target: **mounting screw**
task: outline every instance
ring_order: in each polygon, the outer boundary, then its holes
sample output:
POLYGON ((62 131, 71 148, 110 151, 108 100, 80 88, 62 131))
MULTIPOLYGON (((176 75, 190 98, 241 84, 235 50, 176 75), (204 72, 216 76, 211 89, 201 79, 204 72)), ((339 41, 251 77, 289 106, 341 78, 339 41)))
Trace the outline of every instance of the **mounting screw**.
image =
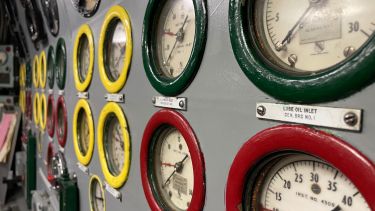
POLYGON ((349 112, 345 114, 344 117, 344 122, 349 126, 355 126, 358 122, 358 117, 355 113, 351 112, 349 112))
POLYGON ((155 95, 152 99, 152 103, 155 104, 156 103, 156 99, 155 95))
POLYGON ((183 100, 182 99, 179 103, 179 105, 182 109, 185 105, 185 104, 183 100))
POLYGON ((351 56, 355 51, 355 48, 353 46, 349 46, 345 48, 343 52, 344 56, 347 57, 351 56))
POLYGON ((257 108, 257 112, 260 116, 264 116, 266 112, 266 108, 265 107, 261 105, 262 106, 258 106, 257 108))

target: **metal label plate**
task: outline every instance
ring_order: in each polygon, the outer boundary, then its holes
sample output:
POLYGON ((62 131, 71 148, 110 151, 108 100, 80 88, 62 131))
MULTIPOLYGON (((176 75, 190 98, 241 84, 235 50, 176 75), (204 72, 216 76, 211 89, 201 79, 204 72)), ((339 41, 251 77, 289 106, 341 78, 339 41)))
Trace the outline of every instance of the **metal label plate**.
POLYGON ((154 106, 158 107, 167 108, 171 108, 179 110, 183 110, 186 111, 187 109, 187 98, 183 97, 170 97, 158 96, 154 96, 152 100, 154 106))
POLYGON ((88 175, 89 173, 89 168, 85 166, 80 163, 77 163, 78 168, 84 173, 88 175))
POLYGON ((87 92, 78 92, 77 95, 78 98, 83 99, 88 99, 89 97, 89 93, 87 92))
POLYGON ((105 189, 115 198, 121 200, 122 196, 121 192, 120 192, 113 188, 106 182, 104 182, 105 189))
POLYGON ((125 98, 124 94, 107 94, 105 95, 105 99, 107 102, 111 102, 124 103, 125 99, 125 98))
POLYGON ((256 117, 260 119, 265 119, 286 122, 297 123, 318 126, 339 129, 355 131, 361 131, 362 127, 362 109, 335 108, 331 107, 310 106, 304 105, 287 104, 269 103, 257 103, 256 108, 256 117))

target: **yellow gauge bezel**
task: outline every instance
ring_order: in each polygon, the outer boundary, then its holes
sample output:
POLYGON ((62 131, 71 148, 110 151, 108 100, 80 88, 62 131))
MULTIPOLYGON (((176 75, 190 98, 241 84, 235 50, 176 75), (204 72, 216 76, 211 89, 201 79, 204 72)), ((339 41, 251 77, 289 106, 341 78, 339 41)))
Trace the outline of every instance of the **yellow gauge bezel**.
POLYGON ((19 74, 19 83, 20 87, 24 87, 26 83, 25 81, 26 77, 26 64, 22 64, 20 65, 19 74))
POLYGON ((21 89, 19 95, 19 106, 22 113, 25 113, 26 105, 26 95, 25 90, 21 89))
POLYGON ((39 87, 43 89, 45 88, 47 79, 47 64, 46 55, 45 51, 42 51, 39 58, 39 87))
POLYGON ((89 25, 85 24, 80 27, 77 35, 76 38, 74 46, 73 61, 73 72, 75 83, 76 89, 81 92, 82 92, 86 91, 91 82, 93 73, 94 61, 94 43, 92 31, 89 25), (79 71, 80 73, 79 64, 79 59, 80 41, 82 37, 82 36, 86 36, 88 41, 89 47, 89 52, 90 54, 88 71, 87 75, 84 81, 80 81, 79 71))
POLYGON ((111 93, 115 93, 119 91, 124 87, 127 77, 128 69, 129 69, 132 57, 132 47, 133 49, 132 40, 132 35, 130 18, 127 12, 123 7, 116 5, 111 8, 107 13, 101 29, 99 43, 98 56, 99 72, 102 83, 107 91, 111 93), (107 74, 105 60, 104 62, 105 56, 105 46, 107 31, 111 24, 113 19, 119 19, 122 23, 126 32, 126 43, 124 64, 121 73, 119 77, 116 81, 112 81, 108 78, 107 74))
POLYGON ((47 103, 45 94, 41 94, 39 99, 40 101, 38 106, 39 120, 40 129, 43 131, 44 131, 46 127, 47 117, 47 103), (44 106, 44 111, 42 114, 42 106, 44 106))
POLYGON ((33 112, 34 122, 37 127, 39 124, 39 109, 40 99, 39 99, 40 97, 38 92, 37 91, 34 95, 33 102, 33 112))
POLYGON ((73 124, 73 137, 75 153, 79 162, 84 165, 87 166, 90 162, 93 154, 94 144, 94 124, 91 109, 89 104, 87 100, 81 99, 77 102, 77 104, 74 111, 73 124), (79 125, 78 126, 78 121, 79 113, 82 109, 86 114, 89 130, 89 140, 88 147, 87 151, 85 155, 81 152, 79 144, 78 135, 77 136, 78 131, 77 129, 79 125))
POLYGON ((92 199, 93 201, 91 193, 92 185, 95 179, 98 182, 101 188, 101 190, 103 194, 103 198, 104 210, 102 211, 106 211, 106 204, 105 197, 105 193, 102 182, 101 182, 100 178, 96 175, 92 175, 89 182, 89 191, 88 189, 89 197, 90 209, 91 211, 95 211, 92 206, 92 199))
POLYGON ((38 55, 35 55, 33 60, 32 77, 34 87, 37 88, 39 87, 39 60, 38 55))
POLYGON ((113 102, 109 102, 111 103, 106 104, 102 110, 99 117, 98 130, 97 129, 98 135, 98 144, 99 158, 101 165, 103 173, 108 184, 114 188, 120 188, 126 181, 128 177, 131 159, 130 151, 131 147, 130 136, 128 130, 127 121, 124 113, 121 107, 117 104, 113 102), (122 130, 124 145, 124 164, 123 168, 117 176, 114 175, 110 172, 106 157, 106 153, 104 143, 105 128, 105 124, 107 119, 112 113, 118 120, 122 130))

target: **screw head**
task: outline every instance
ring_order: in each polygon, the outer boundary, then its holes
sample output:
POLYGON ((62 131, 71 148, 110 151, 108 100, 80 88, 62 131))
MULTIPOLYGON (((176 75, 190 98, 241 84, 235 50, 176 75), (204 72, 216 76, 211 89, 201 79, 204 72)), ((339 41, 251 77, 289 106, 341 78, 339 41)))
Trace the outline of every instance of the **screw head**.
POLYGON ((152 103, 155 104, 156 102, 156 97, 153 97, 152 99, 152 103))
POLYGON ((344 117, 344 122, 349 126, 355 126, 358 122, 358 117, 355 113, 351 112, 349 112, 345 114, 344 117))
POLYGON ((257 108, 257 112, 260 116, 264 116, 266 113, 266 108, 265 107, 261 105, 262 106, 258 106, 257 108))
POLYGON ((294 67, 298 60, 298 59, 297 55, 293 54, 291 54, 288 58, 288 62, 289 62, 291 67, 294 67))
POLYGON ((179 105, 182 109, 185 105, 184 100, 183 102, 182 99, 179 103, 179 105))
POLYGON ((343 52, 344 56, 347 57, 351 56, 355 51, 355 48, 353 46, 349 46, 345 48, 343 52))

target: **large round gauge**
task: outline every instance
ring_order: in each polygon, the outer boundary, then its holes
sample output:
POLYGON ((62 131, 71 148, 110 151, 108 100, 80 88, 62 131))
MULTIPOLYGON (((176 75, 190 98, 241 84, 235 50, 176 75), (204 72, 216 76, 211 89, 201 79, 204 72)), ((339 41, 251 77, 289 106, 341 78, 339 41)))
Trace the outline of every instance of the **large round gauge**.
POLYGON ((120 106, 115 103, 111 102, 106 104, 102 110, 99 117, 98 130, 98 143, 99 157, 102 168, 106 181, 114 188, 120 188, 126 181, 128 177, 130 164, 131 154, 130 137, 127 124, 126 118, 120 106))
POLYGON ((47 172, 47 177, 48 181, 52 184, 54 182, 55 178, 53 174, 53 159, 55 155, 55 151, 54 149, 53 142, 49 142, 47 150, 47 155, 46 160, 47 166, 46 164, 47 172))
POLYGON ((4 51, 0 51, 0 66, 1 66, 5 65, 8 59, 8 54, 4 51))
POLYGON ((92 32, 90 27, 86 23, 80 27, 75 41, 73 57, 73 65, 75 85, 78 91, 85 92, 91 82, 92 77, 93 73, 94 61, 94 42, 92 32))
POLYGON ((206 37, 207 18, 205 0, 165 0, 163 1, 151 0, 148 4, 144 21, 143 42, 142 46, 144 66, 149 80, 154 88, 162 94, 170 96, 179 94, 185 90, 192 80, 197 72, 204 52, 206 37))
POLYGON ((76 107, 74 111, 73 122, 73 133, 74 147, 77 158, 81 164, 85 165, 85 166, 89 164, 91 160, 93 154, 94 144, 94 124, 90 106, 87 100, 81 99, 77 103, 76 107))
POLYGON ((60 90, 64 90, 65 86, 66 76, 66 48, 64 39, 60 38, 58 41, 56 48, 55 66, 56 82, 60 90))
POLYGON ((59 32, 59 24, 60 24, 58 8, 58 4, 56 0, 41 0, 42 9, 45 17, 47 21, 47 25, 49 29, 49 30, 53 36, 57 36, 59 32))
POLYGON ((47 129, 48 133, 51 138, 54 136, 55 126, 55 121, 54 104, 54 98, 52 94, 50 96, 49 94, 47 105, 47 129))
POLYGON ((161 110, 153 115, 147 125, 143 137, 141 147, 141 170, 142 182, 145 194, 149 204, 152 210, 202 210, 204 205, 205 193, 205 170, 203 156, 200 149, 199 144, 192 129, 184 117, 180 114, 171 110, 161 110))
POLYGON ((39 86, 39 60, 38 55, 35 55, 33 61, 32 76, 33 80, 33 84, 35 88, 38 88, 39 86))
POLYGON ((43 89, 45 88, 47 79, 47 64, 46 55, 45 51, 42 51, 39 58, 39 72, 40 70, 39 77, 39 87, 43 89))
POLYGON ((53 89, 54 85, 55 78, 55 56, 54 49, 51 45, 48 50, 47 63, 47 73, 48 85, 50 89, 53 89))
POLYGON ((245 143, 236 156, 230 169, 226 190, 226 206, 228 211, 261 211, 268 210, 279 211, 286 210, 291 211, 304 210, 308 211, 323 210, 337 211, 342 210, 375 210, 375 204, 373 191, 375 184, 374 178, 375 174, 375 165, 355 149, 343 141, 329 134, 303 126, 282 125, 262 131, 245 143))
POLYGON ((58 142, 61 147, 65 147, 67 135, 67 111, 65 101, 63 96, 60 96, 57 101, 56 109, 55 114, 55 121, 56 131, 58 142))
POLYGON ((43 94, 38 95, 40 96, 39 101, 39 109, 38 107, 39 121, 40 128, 43 132, 45 130, 47 121, 47 102, 45 94, 41 93, 43 94))
POLYGON ((103 84, 107 91, 112 93, 120 91, 125 84, 132 57, 132 35, 130 19, 127 12, 123 7, 116 5, 111 8, 107 13, 101 29, 98 52, 99 52, 98 60, 100 77, 103 84))
POLYGON ((39 103, 40 99, 39 94, 37 91, 34 95, 33 102, 33 116, 35 125, 38 126, 39 124, 39 107, 40 101, 39 103))
POLYGON ((89 193, 90 207, 92 211, 104 211, 106 210, 105 195, 105 194, 102 183, 98 176, 94 175, 92 177, 91 175, 89 186, 89 193))
POLYGON ((375 75, 370 67, 375 65, 375 55, 373 30, 374 24, 370 17, 375 9, 375 4, 367 0, 352 2, 317 0, 302 1, 290 0, 279 2, 272 0, 231 0, 229 20, 231 40, 233 49, 238 62, 245 73, 258 87, 277 98, 289 101, 308 102, 319 102, 332 100, 349 95, 372 81, 375 75))
POLYGON ((102 0, 71 0, 73 5, 80 14, 85 17, 90 17, 94 15, 99 7, 100 1, 102 0))

